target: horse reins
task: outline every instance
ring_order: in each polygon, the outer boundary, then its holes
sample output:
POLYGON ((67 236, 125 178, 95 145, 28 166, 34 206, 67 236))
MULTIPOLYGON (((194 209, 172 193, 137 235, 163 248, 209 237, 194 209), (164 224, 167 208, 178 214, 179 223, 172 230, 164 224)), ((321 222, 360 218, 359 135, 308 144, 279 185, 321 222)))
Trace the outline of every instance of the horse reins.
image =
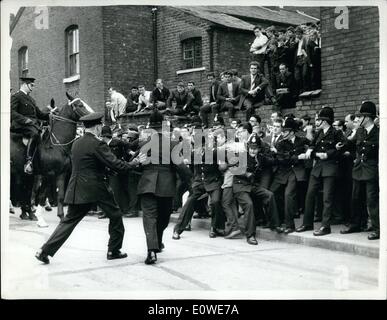
POLYGON ((50 132, 50 140, 53 146, 66 146, 72 143, 77 139, 76 135, 73 139, 66 143, 60 143, 60 142, 53 132, 52 130, 53 128, 53 120, 57 120, 59 121, 66 122, 70 123, 77 124, 77 122, 67 118, 62 117, 58 115, 52 114, 50 114, 50 121, 51 125, 50 132), (55 142, 54 142, 52 138, 56 139, 55 140, 55 142))

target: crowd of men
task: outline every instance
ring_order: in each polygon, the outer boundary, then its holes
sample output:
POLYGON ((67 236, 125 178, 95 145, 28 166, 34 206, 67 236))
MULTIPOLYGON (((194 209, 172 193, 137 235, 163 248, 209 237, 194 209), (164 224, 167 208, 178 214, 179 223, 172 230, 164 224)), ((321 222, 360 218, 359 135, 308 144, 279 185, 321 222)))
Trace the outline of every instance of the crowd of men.
MULTIPOLYGON (((108 259, 120 259, 128 256, 120 251, 124 232, 122 217, 137 217, 142 210, 148 252, 145 263, 152 264, 157 261, 157 254, 164 250, 163 235, 173 212, 180 214, 171 238, 179 240, 184 231, 191 231, 191 218, 211 219, 209 238, 220 237, 227 239, 245 238, 248 244, 257 246, 256 227, 268 228, 277 233, 285 233, 313 231, 313 236, 323 236, 331 233, 331 225, 344 225, 340 232, 344 234, 367 231, 369 240, 379 239, 379 174, 378 170, 379 124, 375 103, 363 101, 356 113, 346 115, 344 119, 335 119, 332 107, 324 107, 316 111, 314 119, 307 115, 297 119, 292 113, 283 115, 280 110, 293 105, 299 93, 319 87, 319 67, 314 57, 319 46, 318 30, 313 25, 306 30, 301 27, 289 28, 284 32, 258 27, 254 29, 256 37, 250 50, 255 60, 250 63, 250 73, 239 78, 236 69, 223 71, 219 82, 214 73, 208 73, 209 90, 204 99, 193 81, 178 83, 175 90, 170 90, 164 86, 162 79, 156 79, 154 90, 148 91, 143 84, 133 88, 127 98, 113 88, 109 88, 110 100, 106 104, 105 114, 92 113, 80 119, 84 125, 77 129, 78 139, 73 143, 72 154, 73 169, 65 200, 69 205, 68 214, 35 256, 46 264, 49 256, 53 256, 87 212, 103 209, 98 218, 110 218, 108 259), (119 121, 123 114, 134 114, 149 111, 150 118, 147 126, 119 121), (271 118, 262 120, 255 110, 267 102, 275 106, 271 118), (153 162, 153 148, 143 149, 155 140, 164 147, 155 152, 157 161, 153 162), (180 118, 170 116, 186 116, 185 124, 177 125, 165 120, 180 118), (235 117, 236 110, 244 111, 245 122, 235 117), (178 147, 179 163, 172 162, 174 149, 178 147), (84 185, 75 183, 79 180, 92 182, 84 185), (228 124, 224 119, 223 112, 228 112, 228 124), (164 141, 168 141, 169 150, 165 151, 164 141), (88 174, 86 181, 81 174, 88 174), (107 181, 109 188, 101 181, 107 181), (294 224, 301 217, 299 225, 294 224)), ((24 119, 39 115, 24 112, 20 102, 32 90, 34 78, 25 78, 20 92, 21 98, 13 96, 12 114, 24 113, 21 124, 25 128, 31 121, 24 119)), ((33 111, 37 108, 30 98, 33 111)))
MULTIPOLYGON (((228 126, 221 115, 217 115, 212 127, 206 131, 207 141, 202 143, 203 150, 213 153, 212 164, 188 162, 184 177, 178 176, 173 204, 174 212, 181 214, 174 229, 173 239, 179 240, 184 230, 191 230, 191 218, 211 218, 210 237, 223 236, 227 239, 239 238, 244 233, 249 244, 256 244, 255 233, 256 225, 281 233, 303 232, 311 229, 316 237, 331 233, 331 225, 345 225, 341 233, 368 231, 370 240, 379 238, 378 177, 378 121, 375 104, 365 101, 357 114, 349 114, 343 119, 334 119, 333 108, 324 107, 316 113, 314 121, 307 115, 299 119, 292 114, 283 115, 279 112, 274 112, 266 127, 261 126, 261 117, 252 114, 246 123, 232 118, 228 126), (246 152, 247 162, 243 172, 232 173, 234 165, 228 159, 218 160, 217 151, 222 148, 236 151, 239 155, 246 152), (229 141, 226 132, 228 128, 235 129, 235 139, 229 141), (301 226, 295 227, 295 219, 303 216, 301 226), (321 226, 314 231, 314 223, 321 222, 321 226), (183 196, 188 191, 189 197, 183 203, 183 196), (241 216, 245 217, 242 225, 237 221, 241 216)), ((129 124, 117 129, 115 125, 103 127, 102 136, 119 159, 130 161, 136 157, 142 145, 141 141, 146 141, 146 127, 129 124)), ((121 209, 128 218, 138 216, 139 204, 136 188, 141 171, 124 174, 114 174, 109 177, 109 182, 121 209)), ((171 139, 177 143, 190 146, 192 155, 199 150, 193 149, 196 134, 206 127, 199 116, 192 116, 191 122, 180 127, 171 127, 171 139)))
POLYGON ((237 68, 220 72, 220 82, 212 71, 207 74, 209 89, 208 93, 203 94, 195 85, 195 81, 178 82, 174 91, 165 87, 162 79, 157 79, 153 91, 147 90, 144 85, 133 86, 127 97, 112 88, 109 89, 110 101, 106 103, 106 117, 109 122, 114 122, 123 115, 149 111, 156 107, 160 111, 168 115, 188 116, 197 115, 201 117, 205 127, 208 127, 210 114, 215 115, 226 111, 230 118, 234 118, 237 110, 246 110, 246 121, 254 113, 254 109, 258 108, 264 104, 272 104, 278 110, 294 107, 299 95, 305 91, 315 90, 321 88, 320 41, 318 26, 314 24, 309 26, 289 27, 285 30, 276 30, 274 26, 263 29, 260 25, 253 28, 256 37, 250 48, 250 52, 253 60, 250 64, 250 75, 239 77, 237 68))

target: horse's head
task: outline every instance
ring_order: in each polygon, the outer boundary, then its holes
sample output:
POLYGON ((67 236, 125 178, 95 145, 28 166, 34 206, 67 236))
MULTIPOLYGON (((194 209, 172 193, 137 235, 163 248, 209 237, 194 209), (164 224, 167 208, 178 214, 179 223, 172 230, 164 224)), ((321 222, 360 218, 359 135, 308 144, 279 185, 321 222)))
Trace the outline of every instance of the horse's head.
MULTIPOLYGON (((81 117, 90 113, 94 112, 94 110, 83 101, 79 98, 75 98, 71 96, 67 91, 66 95, 68 99, 68 102, 60 111, 61 116, 68 118, 74 121, 78 121, 81 117)), ((53 109, 55 103, 53 99, 51 101, 51 106, 53 109)))

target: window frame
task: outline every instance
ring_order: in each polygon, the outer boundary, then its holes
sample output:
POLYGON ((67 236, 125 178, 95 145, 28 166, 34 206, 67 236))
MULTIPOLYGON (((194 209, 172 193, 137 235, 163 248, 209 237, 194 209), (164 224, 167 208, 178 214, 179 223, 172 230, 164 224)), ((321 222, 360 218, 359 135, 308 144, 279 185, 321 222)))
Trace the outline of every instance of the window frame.
POLYGON ((19 78, 22 77, 26 77, 28 74, 28 69, 29 71, 28 64, 28 47, 26 46, 22 46, 18 51, 18 55, 19 73, 19 78))
POLYGON ((202 37, 191 37, 185 39, 181 41, 182 45, 182 59, 183 69, 193 69, 202 67, 203 63, 202 54, 202 37))
POLYGON ((69 78, 76 77, 80 75, 80 61, 79 38, 79 29, 78 25, 71 25, 66 29, 65 34, 65 43, 66 65, 66 77, 69 78))

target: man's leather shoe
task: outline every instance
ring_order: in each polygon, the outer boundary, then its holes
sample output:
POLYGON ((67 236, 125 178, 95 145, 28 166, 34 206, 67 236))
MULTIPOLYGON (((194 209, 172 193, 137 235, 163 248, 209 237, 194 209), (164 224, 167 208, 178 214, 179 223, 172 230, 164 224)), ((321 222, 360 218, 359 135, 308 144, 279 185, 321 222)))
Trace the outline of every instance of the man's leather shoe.
POLYGON ((314 227, 310 226, 301 225, 300 227, 296 228, 296 232, 301 232, 310 231, 314 229, 312 228, 314 227))
POLYGON ((103 219, 107 218, 106 214, 102 213, 104 214, 99 215, 98 218, 99 219, 103 219))
POLYGON ((215 228, 215 232, 217 236, 219 236, 224 237, 225 235, 225 231, 224 230, 220 230, 215 228))
POLYGON ((179 240, 180 238, 180 236, 178 232, 174 232, 172 238, 175 240, 179 240))
POLYGON ((279 234, 283 232, 285 230, 281 227, 274 227, 276 228, 271 228, 272 231, 275 231, 279 234))
POLYGON ((217 234, 216 233, 214 229, 213 231, 212 227, 209 233, 209 237, 212 238, 216 238, 217 234))
POLYGON ((114 253, 112 252, 108 252, 107 255, 107 259, 110 260, 118 259, 122 259, 127 257, 127 254, 126 253, 122 253, 119 251, 118 251, 114 253))
POLYGON ((285 234, 293 233, 295 230, 296 229, 292 228, 287 227, 284 231, 285 234))
POLYGON ((191 228, 191 224, 188 224, 185 228, 184 230, 187 231, 191 231, 192 229, 191 228))
POLYGON ((258 243, 255 237, 254 236, 250 236, 252 237, 247 238, 247 243, 251 245, 257 245, 258 243))
POLYGON ((331 231, 330 227, 319 227, 321 228, 313 232, 313 235, 316 236, 321 236, 326 235, 331 233, 331 231))
POLYGON ((37 251, 39 252, 36 252, 35 256, 37 259, 45 264, 49 264, 50 260, 49 262, 48 255, 46 254, 42 251, 37 251))
POLYGON ((373 232, 368 235, 368 240, 375 240, 380 239, 380 234, 377 232, 373 232))
POLYGON ((365 228, 364 231, 369 232, 373 232, 374 231, 374 227, 373 226, 369 226, 365 228))
POLYGON ((241 235, 241 231, 239 230, 235 230, 231 232, 231 233, 224 237, 226 239, 233 239, 241 235))
POLYGON ((153 264, 157 261, 157 257, 156 252, 152 251, 148 251, 148 254, 146 260, 143 262, 148 265, 153 264))
POLYGON ((45 205, 45 210, 48 211, 52 211, 52 208, 47 198, 45 205))
POLYGON ((20 216, 20 219, 25 220, 30 220, 29 216, 24 212, 22 212, 20 216))
POLYGON ((36 215, 32 212, 30 212, 29 215, 29 219, 33 221, 38 221, 38 219, 36 215))
POLYGON ((139 213, 137 212, 130 212, 123 215, 123 216, 128 218, 139 217, 139 213))
POLYGON ((351 227, 341 230, 340 231, 341 234, 347 234, 361 232, 360 228, 354 227, 351 227))

